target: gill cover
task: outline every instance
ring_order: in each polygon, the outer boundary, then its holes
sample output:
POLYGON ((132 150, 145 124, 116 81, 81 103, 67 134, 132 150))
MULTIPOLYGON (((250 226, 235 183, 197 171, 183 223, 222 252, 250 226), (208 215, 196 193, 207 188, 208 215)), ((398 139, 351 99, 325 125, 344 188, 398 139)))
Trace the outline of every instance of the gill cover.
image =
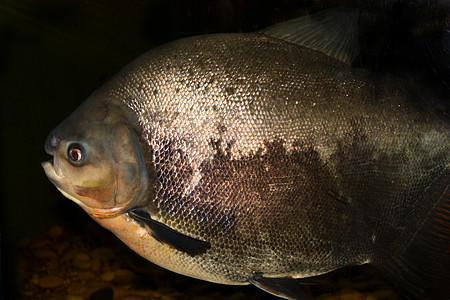
POLYGON ((46 141, 46 151, 53 156, 53 162, 43 162, 43 167, 47 175, 63 195, 77 203, 89 214, 97 218, 111 217, 121 213, 126 209, 130 209, 144 198, 148 185, 148 177, 144 157, 136 136, 132 129, 126 124, 122 120, 113 108, 99 107, 95 110, 86 111, 82 109, 78 110, 52 132, 46 141))
POLYGON ((145 165, 144 157, 140 146, 134 133, 128 126, 123 123, 114 124, 108 144, 110 148, 105 150, 102 154, 106 156, 110 150, 110 160, 113 166, 112 173, 113 185, 101 186, 103 185, 85 187, 81 186, 76 186, 75 191, 79 196, 90 198, 103 206, 97 208, 89 207, 87 212, 96 217, 111 217, 123 212, 124 209, 131 208, 142 200, 147 190, 148 184, 148 177, 145 165))

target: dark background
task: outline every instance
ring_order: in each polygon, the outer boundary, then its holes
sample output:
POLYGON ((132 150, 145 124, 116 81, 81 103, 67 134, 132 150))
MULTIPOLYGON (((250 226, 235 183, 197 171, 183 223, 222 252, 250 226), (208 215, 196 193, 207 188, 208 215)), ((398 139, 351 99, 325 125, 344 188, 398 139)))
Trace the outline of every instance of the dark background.
POLYGON ((448 96, 449 41, 448 32, 448 10, 442 10, 442 1, 426 5, 406 6, 400 1, 347 1, 239 0, 120 1, 116 0, 65 1, 55 0, 0 0, 0 86, 1 124, 0 147, 0 217, 2 270, 6 293, 12 287, 14 266, 17 262, 18 241, 23 237, 32 235, 56 224, 64 224, 75 227, 82 221, 86 221, 88 217, 77 205, 63 197, 47 179, 40 165, 42 161, 49 159, 42 146, 49 131, 65 118, 88 96, 127 63, 140 54, 158 45, 179 38, 200 34, 222 32, 252 32, 282 21, 330 7, 339 6, 367 7, 374 10, 387 9, 395 16, 387 21, 370 23, 366 43, 365 53, 357 62, 381 69, 394 61, 401 61, 405 68, 420 72, 442 87, 444 98, 448 96), (398 28, 398 32, 390 33, 391 24, 398 28), (407 48, 416 49, 405 54, 407 48))

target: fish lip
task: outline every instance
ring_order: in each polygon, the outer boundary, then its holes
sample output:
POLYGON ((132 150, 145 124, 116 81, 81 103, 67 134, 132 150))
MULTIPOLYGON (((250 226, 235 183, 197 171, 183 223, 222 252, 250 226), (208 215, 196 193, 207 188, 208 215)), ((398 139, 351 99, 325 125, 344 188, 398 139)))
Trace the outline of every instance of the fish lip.
MULTIPOLYGON (((63 180, 67 180, 63 174, 58 174, 58 170, 53 164, 52 160, 41 162, 41 166, 43 167, 44 171, 49 179, 61 193, 65 197, 74 202, 87 212, 90 216, 103 219, 106 218, 112 218, 117 216, 123 213, 127 206, 127 205, 113 207, 111 208, 99 209, 101 208, 93 208, 87 205, 82 201, 68 191, 64 190, 63 186, 67 185, 60 182, 63 180)), ((66 184, 70 186, 72 184, 66 184)))
POLYGON ((48 178, 56 185, 55 180, 64 178, 64 177, 57 173, 57 172, 51 159, 50 161, 45 161, 41 163, 41 165, 48 178))
POLYGON ((60 180, 65 178, 65 177, 61 169, 62 168, 55 167, 55 165, 53 160, 49 160, 41 163, 41 165, 44 170, 44 171, 51 181, 53 177, 55 177, 60 180))

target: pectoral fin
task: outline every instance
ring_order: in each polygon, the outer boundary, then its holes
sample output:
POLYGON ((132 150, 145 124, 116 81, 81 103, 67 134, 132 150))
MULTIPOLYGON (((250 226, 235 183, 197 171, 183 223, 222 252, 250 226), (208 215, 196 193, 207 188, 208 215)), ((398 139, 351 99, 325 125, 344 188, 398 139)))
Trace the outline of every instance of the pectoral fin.
POLYGON ((313 299, 312 295, 311 295, 301 283, 301 282, 295 279, 287 277, 279 278, 273 278, 265 277, 261 274, 255 274, 255 276, 249 280, 249 282, 261 289, 269 293, 281 298, 288 299, 299 299, 306 300, 313 299))
POLYGON ((207 251, 210 247, 210 243, 205 241, 200 240, 186 235, 179 232, 163 224, 152 219, 149 213, 142 209, 135 209, 128 212, 128 215, 143 227, 147 226, 150 230, 152 236, 157 240, 162 243, 167 244, 176 249, 187 253, 193 256, 201 254, 207 251))

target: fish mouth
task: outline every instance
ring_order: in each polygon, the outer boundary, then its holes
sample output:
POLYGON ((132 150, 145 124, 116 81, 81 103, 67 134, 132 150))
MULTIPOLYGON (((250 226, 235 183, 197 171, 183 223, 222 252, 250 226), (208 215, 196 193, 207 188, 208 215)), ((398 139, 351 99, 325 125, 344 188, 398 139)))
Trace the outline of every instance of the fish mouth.
POLYGON ((56 167, 53 162, 53 160, 47 160, 49 161, 42 162, 41 165, 43 168, 46 174, 50 178, 49 174, 50 174, 54 177, 61 179, 64 179, 65 177, 60 167, 56 167))
POLYGON ((114 217, 122 213, 125 207, 126 206, 120 206, 109 208, 94 208, 87 205, 83 202, 82 197, 78 197, 74 196, 77 195, 74 191, 74 185, 69 179, 65 177, 60 167, 56 167, 52 160, 41 162, 41 166, 43 167, 44 171, 49 179, 61 193, 64 196, 77 204, 91 216, 97 218, 109 218, 114 217))
POLYGON ((41 165, 43 167, 44 171, 49 179, 62 194, 67 198, 73 201, 79 205, 81 206, 85 206, 85 204, 81 201, 64 190, 62 186, 70 186, 70 181, 69 183, 65 183, 62 181, 68 181, 62 172, 61 168, 55 166, 51 159, 48 161, 42 162, 41 165))
POLYGON ((57 186, 59 181, 65 179, 65 177, 60 168, 55 168, 55 167, 52 160, 50 160, 48 161, 42 162, 41 165, 44 170, 44 171, 49 179, 53 184, 57 186))

